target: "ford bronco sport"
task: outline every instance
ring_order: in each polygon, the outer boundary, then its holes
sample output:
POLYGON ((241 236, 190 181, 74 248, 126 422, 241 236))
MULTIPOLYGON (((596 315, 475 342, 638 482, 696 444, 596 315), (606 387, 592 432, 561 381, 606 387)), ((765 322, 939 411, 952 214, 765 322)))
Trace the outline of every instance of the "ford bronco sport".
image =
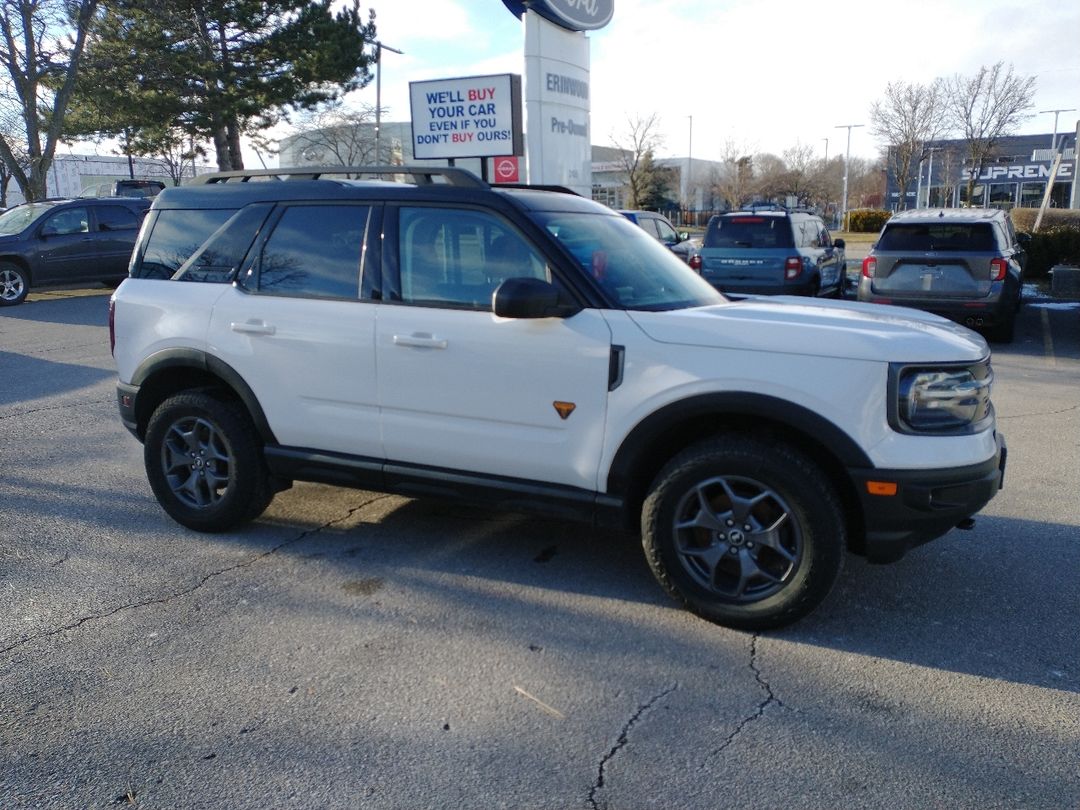
POLYGON ((532 510, 639 530, 648 562, 662 586, 681 603, 711 620, 739 628, 777 627, 807 614, 829 594, 848 550, 884 563, 968 520, 998 491, 1006 459, 989 394, 993 377, 986 342, 974 332, 929 313, 788 297, 731 302, 627 218, 570 192, 489 185, 458 168, 339 168, 227 172, 158 194, 138 239, 130 276, 113 295, 110 318, 122 421, 143 444, 147 476, 164 510, 185 527, 222 532, 259 516, 277 492, 299 479, 421 496, 445 496, 512 510, 532 510))

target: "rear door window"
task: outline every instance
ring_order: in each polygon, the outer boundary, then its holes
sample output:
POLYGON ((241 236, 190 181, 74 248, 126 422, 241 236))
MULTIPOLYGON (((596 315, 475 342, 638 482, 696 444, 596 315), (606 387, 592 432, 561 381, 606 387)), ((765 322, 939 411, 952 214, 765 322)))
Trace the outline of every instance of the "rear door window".
POLYGON ((257 268, 257 288, 258 292, 296 297, 359 300, 361 261, 371 207, 365 204, 312 204, 286 206, 262 249, 257 268))
POLYGON ((104 231, 136 230, 140 223, 140 217, 133 211, 125 206, 103 206, 94 206, 97 222, 97 230, 104 231))

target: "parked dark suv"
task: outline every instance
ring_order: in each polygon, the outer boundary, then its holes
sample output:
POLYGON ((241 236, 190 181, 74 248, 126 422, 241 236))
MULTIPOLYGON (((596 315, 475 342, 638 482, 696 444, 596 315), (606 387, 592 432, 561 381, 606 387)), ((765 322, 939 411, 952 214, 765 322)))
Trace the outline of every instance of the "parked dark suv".
POLYGON ((929 311, 987 333, 991 339, 1009 343, 1013 338, 1015 315, 1021 304, 1029 235, 1015 232, 1008 213, 997 209, 922 209, 898 213, 886 222, 875 244, 863 263, 858 288, 858 301, 901 305, 929 311))
POLYGON ((822 219, 813 213, 771 206, 767 208, 759 207, 715 216, 710 219, 700 252, 700 274, 715 287, 731 296, 774 294, 842 297, 846 278, 845 244, 843 239, 833 240, 822 219))
POLYGON ((57 199, 18 205, 0 215, 0 307, 23 303, 31 288, 45 285, 91 282, 119 283, 127 274, 128 265, 142 219, 150 204, 150 200, 135 198, 82 198, 73 200, 57 199))

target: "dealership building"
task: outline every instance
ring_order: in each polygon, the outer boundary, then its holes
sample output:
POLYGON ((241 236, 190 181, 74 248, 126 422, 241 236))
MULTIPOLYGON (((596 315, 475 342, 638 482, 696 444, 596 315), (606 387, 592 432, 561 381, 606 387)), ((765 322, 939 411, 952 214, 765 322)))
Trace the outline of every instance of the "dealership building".
MULTIPOLYGON (((1048 184, 1052 182, 1049 206, 1061 208, 1070 208, 1076 172, 1076 134, 1068 132, 1055 134, 1012 136, 1001 139, 991 155, 978 171, 970 205, 977 207, 1038 207, 1042 205, 1048 184), (1054 173, 1055 151, 1052 145, 1055 139, 1061 158, 1054 173)), ((932 141, 925 144, 923 160, 911 171, 912 179, 904 193, 906 203, 901 206, 901 194, 890 159, 887 179, 886 206, 891 210, 920 207, 959 207, 968 205, 967 188, 972 172, 965 139, 932 141)))

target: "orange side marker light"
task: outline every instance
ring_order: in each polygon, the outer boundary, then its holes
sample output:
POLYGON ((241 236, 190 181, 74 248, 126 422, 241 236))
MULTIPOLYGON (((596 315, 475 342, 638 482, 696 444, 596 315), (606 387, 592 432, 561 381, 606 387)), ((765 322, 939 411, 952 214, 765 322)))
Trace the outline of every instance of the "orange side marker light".
POLYGON ((880 496, 895 496, 898 491, 898 486, 896 482, 873 481, 867 481, 867 490, 869 494, 880 496))

